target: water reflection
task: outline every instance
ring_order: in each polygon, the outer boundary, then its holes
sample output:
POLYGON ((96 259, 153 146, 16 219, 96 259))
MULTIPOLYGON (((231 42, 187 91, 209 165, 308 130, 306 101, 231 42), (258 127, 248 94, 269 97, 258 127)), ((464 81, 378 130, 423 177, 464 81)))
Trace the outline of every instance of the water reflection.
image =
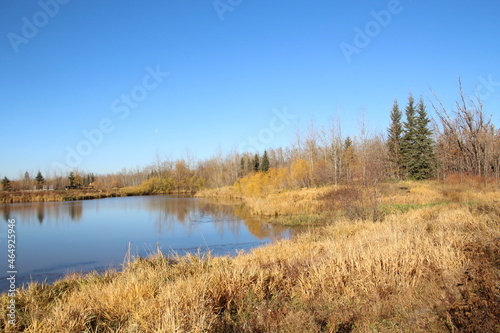
MULTIPOLYGON (((131 241, 134 253, 143 256, 153 252, 157 246, 166 253, 175 252, 182 254, 187 252, 210 251, 216 255, 233 254, 240 250, 247 250, 283 237, 290 237, 290 231, 280 226, 267 224, 249 216, 243 205, 225 204, 216 201, 186 197, 158 196, 130 197, 83 201, 0 205, 0 261, 7 262, 6 239, 7 221, 13 217, 16 221, 17 249, 19 280, 25 282, 31 279, 51 281, 70 271, 102 270, 110 266, 119 267, 123 261, 127 245, 131 241)), ((3 271, 0 275, 0 291, 4 289, 3 271)))
POLYGON ((34 223, 43 224, 46 216, 51 217, 45 221, 47 222, 56 224, 65 223, 79 222, 83 213, 83 201, 72 201, 70 202, 58 202, 36 203, 21 203, 0 205, 0 210, 2 213, 3 221, 14 218, 24 224, 27 223, 34 223))
POLYGON ((116 198, 103 200, 37 203, 0 205, 4 223, 9 219, 14 218, 22 224, 52 224, 79 223, 82 219, 85 204, 91 206, 95 212, 108 209, 117 210, 122 214, 131 211, 147 210, 156 227, 157 235, 160 236, 179 225, 183 225, 189 234, 197 229, 199 224, 206 223, 213 223, 215 228, 219 233, 223 234, 226 228, 236 235, 240 232, 240 222, 244 223, 252 235, 261 240, 269 238, 273 239, 280 238, 287 229, 281 226, 262 223, 259 219, 254 218, 249 215, 243 204, 222 204, 214 200, 185 197, 167 197, 174 200, 165 200, 165 196, 151 196, 144 200, 130 200, 125 204, 120 200, 126 200, 131 198, 116 198))

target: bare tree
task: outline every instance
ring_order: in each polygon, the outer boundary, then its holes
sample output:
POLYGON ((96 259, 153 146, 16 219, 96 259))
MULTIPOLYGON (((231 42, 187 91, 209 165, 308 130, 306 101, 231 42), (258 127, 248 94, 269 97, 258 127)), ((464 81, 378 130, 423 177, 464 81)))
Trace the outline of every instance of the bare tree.
POLYGON ((456 102, 456 110, 448 111, 433 91, 437 103, 430 102, 440 120, 440 132, 438 136, 437 149, 440 167, 444 177, 451 173, 459 173, 463 178, 463 175, 477 175, 485 177, 493 176, 497 176, 500 157, 498 147, 499 134, 492 123, 491 118, 484 115, 482 102, 479 96, 472 98, 464 93, 460 77, 459 80, 459 101, 456 102))

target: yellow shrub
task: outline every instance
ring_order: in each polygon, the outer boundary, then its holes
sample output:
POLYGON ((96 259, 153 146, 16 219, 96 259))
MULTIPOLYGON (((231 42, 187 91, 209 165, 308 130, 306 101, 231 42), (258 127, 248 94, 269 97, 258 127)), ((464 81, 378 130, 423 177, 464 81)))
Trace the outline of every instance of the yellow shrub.
POLYGON ((311 169, 312 171, 311 165, 309 162, 302 159, 297 159, 292 165, 290 171, 290 180, 293 185, 303 187, 309 187, 311 184, 311 169))
POLYGON ((174 189, 174 185, 172 179, 168 178, 163 178, 153 177, 141 183, 140 187, 143 192, 149 194, 158 194, 171 193, 174 189))
POLYGON ((248 175, 240 179, 236 182, 234 186, 238 189, 243 196, 250 197, 259 197, 264 196, 275 190, 282 188, 285 184, 287 180, 288 169, 284 168, 271 168, 266 172, 259 172, 248 175))

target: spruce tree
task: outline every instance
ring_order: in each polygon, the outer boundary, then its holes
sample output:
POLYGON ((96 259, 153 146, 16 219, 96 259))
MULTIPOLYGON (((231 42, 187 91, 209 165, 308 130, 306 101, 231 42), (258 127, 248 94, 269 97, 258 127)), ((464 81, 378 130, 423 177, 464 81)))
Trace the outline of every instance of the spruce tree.
POLYGON ((259 158, 258 154, 255 154, 255 155, 252 162, 253 170, 254 171, 256 172, 260 170, 259 169, 260 165, 259 158))
POLYGON ((403 127, 401 121, 402 117, 402 113, 399 108, 398 101, 394 100, 393 107, 390 114, 391 121, 391 125, 388 129, 388 138, 387 142, 388 154, 388 159, 391 166, 391 170, 392 176, 398 179, 400 178, 402 165, 401 151, 401 144, 403 132, 403 127))
POLYGON ((406 178, 413 178, 414 175, 418 166, 418 161, 417 161, 419 154, 416 148, 416 132, 417 128, 416 123, 416 116, 415 101, 411 93, 408 98, 408 104, 405 109, 406 120, 404 123, 404 132, 401 140, 400 151, 403 172, 406 178))
POLYGON ((2 183, 2 187, 4 191, 7 191, 11 189, 11 181, 6 177, 4 177, 1 182, 2 183))
POLYGON ((346 151, 350 148, 353 147, 353 142, 352 140, 348 135, 344 141, 344 151, 346 151))
POLYGON ((417 161, 416 168, 413 174, 413 178, 418 179, 428 179, 434 176, 434 174, 436 163, 434 152, 434 143, 432 139, 432 132, 429 127, 430 121, 427 114, 425 105, 422 98, 420 98, 417 108, 417 113, 415 121, 416 130, 415 131, 415 149, 417 153, 417 161))
POLYGON ((35 179, 37 183, 37 187, 40 189, 43 184, 45 181, 45 180, 40 171, 38 171, 37 176, 36 175, 35 179))
POLYGON ((346 178, 349 180, 352 178, 352 174, 354 163, 355 156, 354 151, 354 147, 352 139, 349 136, 345 139, 344 144, 344 149, 342 159, 341 167, 346 178))
POLYGON ((270 163, 266 149, 263 154, 260 166, 260 170, 264 172, 267 172, 269 170, 270 166, 270 163))
POLYGON ((239 177, 243 177, 244 176, 246 172, 245 167, 246 167, 245 158, 243 157, 241 157, 240 162, 240 166, 239 177))
POLYGON ((70 185, 71 187, 75 185, 75 177, 74 172, 70 172, 69 177, 68 175, 68 179, 70 183, 70 185))
POLYGON ((434 174, 435 168, 435 163, 434 146, 432 138, 432 132, 429 128, 430 121, 427 114, 425 105, 421 97, 417 106, 411 93, 408 100, 408 105, 405 110, 406 118, 404 125, 404 131, 401 142, 401 147, 400 152, 402 160, 402 166, 406 177, 412 179, 418 180, 431 178, 434 174))

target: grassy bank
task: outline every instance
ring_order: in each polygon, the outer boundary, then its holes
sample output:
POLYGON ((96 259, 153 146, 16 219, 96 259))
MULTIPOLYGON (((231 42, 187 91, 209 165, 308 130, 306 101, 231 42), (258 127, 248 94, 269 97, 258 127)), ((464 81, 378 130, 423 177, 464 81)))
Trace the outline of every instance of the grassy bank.
MULTIPOLYGON (((336 218, 335 222, 303 233, 293 239, 257 249, 233 258, 228 257, 192 256, 167 258, 159 254, 147 259, 137 259, 122 272, 109 272, 105 274, 74 275, 48 286, 35 283, 19 290, 16 300, 17 325, 10 327, 2 316, 0 327, 7 332, 337 332, 494 332, 500 329, 500 297, 498 288, 500 280, 500 199, 498 192, 486 190, 448 189, 429 183, 412 183, 379 190, 375 196, 368 189, 365 194, 376 200, 385 210, 374 223, 371 215, 361 219, 354 213, 339 212, 331 196, 336 194, 341 201, 340 193, 351 199, 351 190, 332 188, 319 189, 317 195, 312 195, 313 189, 284 193, 275 193, 277 197, 308 199, 331 209, 336 218)), ((0 306, 6 310, 8 299, 4 293, 0 300, 0 306)))
POLYGON ((103 198, 124 196, 128 193, 118 190, 76 190, 71 190, 37 191, 18 191, 0 192, 0 203, 19 203, 42 202, 47 202, 70 201, 78 200, 99 199, 103 198))
POLYGON ((355 220, 359 219, 376 221, 381 220, 387 215, 439 205, 447 205, 459 203, 472 205, 489 202, 500 202, 500 191, 493 187, 484 188, 480 187, 468 187, 457 185, 445 185, 432 181, 423 182, 408 181, 395 183, 381 183, 374 186, 347 185, 327 186, 319 188, 287 189, 269 189, 262 191, 257 195, 244 195, 237 186, 230 186, 222 188, 199 191, 195 196, 218 199, 233 200, 244 203, 246 207, 252 214, 268 220, 273 223, 279 223, 289 225, 310 225, 327 224, 342 219, 355 220))
POLYGON ((58 202, 65 201, 86 200, 108 198, 113 197, 136 196, 150 195, 167 194, 175 194, 190 195, 194 193, 188 190, 173 190, 164 192, 160 191, 149 191, 139 186, 108 190, 87 189, 83 190, 78 189, 45 191, 40 190, 36 191, 0 191, 0 203, 19 203, 42 202, 58 202))

